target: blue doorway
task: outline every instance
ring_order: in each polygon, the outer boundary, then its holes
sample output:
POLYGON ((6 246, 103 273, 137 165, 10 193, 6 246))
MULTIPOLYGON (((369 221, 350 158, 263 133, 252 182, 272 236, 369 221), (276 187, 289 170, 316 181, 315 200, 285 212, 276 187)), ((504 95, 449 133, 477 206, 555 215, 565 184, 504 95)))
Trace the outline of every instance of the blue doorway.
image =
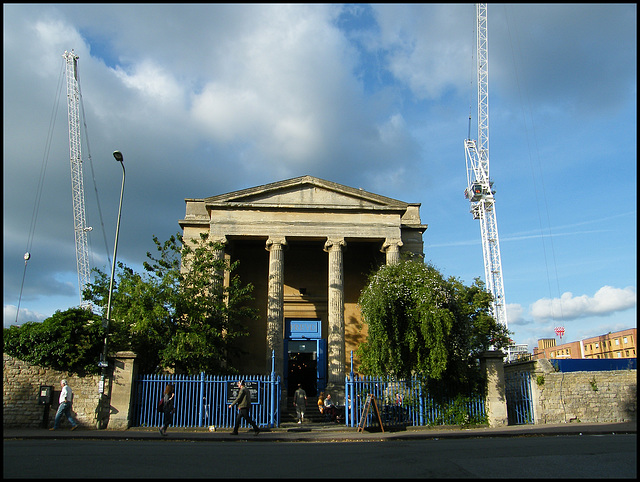
POLYGON ((299 384, 304 388, 308 396, 314 396, 325 389, 326 383, 327 360, 326 355, 326 340, 321 338, 321 320, 317 319, 286 319, 284 385, 291 396, 299 384))

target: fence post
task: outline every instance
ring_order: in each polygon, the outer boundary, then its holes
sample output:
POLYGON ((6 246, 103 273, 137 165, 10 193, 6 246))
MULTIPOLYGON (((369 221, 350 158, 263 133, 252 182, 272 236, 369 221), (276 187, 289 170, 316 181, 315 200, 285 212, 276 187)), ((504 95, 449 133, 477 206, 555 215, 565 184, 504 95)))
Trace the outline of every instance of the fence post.
POLYGON ((270 418, 270 423, 269 427, 274 429, 274 421, 275 399, 275 391, 276 386, 275 385, 275 350, 272 350, 271 365, 271 384, 270 382, 271 390, 271 395, 270 418))
POLYGON ((353 427, 353 408, 352 403, 354 403, 353 394, 353 381, 354 377, 353 366, 353 350, 351 350, 350 357, 350 371, 349 375, 345 380, 346 401, 345 410, 345 423, 349 426, 353 427))
POLYGON ((198 426, 202 428, 203 424, 204 396, 204 390, 205 372, 201 372, 200 376, 199 393, 199 403, 198 426))
POLYGON ((420 426, 421 426, 425 425, 424 420, 424 408, 425 402, 423 399, 422 388, 422 384, 420 380, 415 380, 418 384, 419 398, 419 416, 420 426))

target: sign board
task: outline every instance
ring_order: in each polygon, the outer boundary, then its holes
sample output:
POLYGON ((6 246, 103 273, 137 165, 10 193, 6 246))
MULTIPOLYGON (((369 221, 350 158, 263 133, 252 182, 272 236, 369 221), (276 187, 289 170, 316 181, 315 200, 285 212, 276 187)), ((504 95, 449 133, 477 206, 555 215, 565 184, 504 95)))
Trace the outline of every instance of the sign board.
MULTIPOLYGON (((233 403, 236 399, 240 390, 238 386, 238 381, 226 381, 226 403, 229 404, 233 403)), ((245 381, 245 387, 249 390, 251 403, 254 404, 259 404, 259 381, 245 381)))
POLYGON ((365 426, 369 410, 373 407, 379 423, 382 432, 384 432, 384 428, 376 401, 375 396, 369 394, 364 405, 361 416, 359 425, 357 429, 357 432, 363 431, 365 426))

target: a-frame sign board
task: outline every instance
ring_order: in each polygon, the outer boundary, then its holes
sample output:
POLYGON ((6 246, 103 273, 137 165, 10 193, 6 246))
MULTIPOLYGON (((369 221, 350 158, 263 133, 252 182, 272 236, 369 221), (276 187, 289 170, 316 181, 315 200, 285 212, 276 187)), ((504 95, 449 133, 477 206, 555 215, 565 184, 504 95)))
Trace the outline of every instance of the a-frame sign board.
POLYGON ((382 432, 384 432, 384 429, 379 411, 375 397, 371 394, 369 394, 364 405, 361 416, 360 421, 357 432, 363 431, 367 418, 368 413, 372 406, 377 417, 382 432))

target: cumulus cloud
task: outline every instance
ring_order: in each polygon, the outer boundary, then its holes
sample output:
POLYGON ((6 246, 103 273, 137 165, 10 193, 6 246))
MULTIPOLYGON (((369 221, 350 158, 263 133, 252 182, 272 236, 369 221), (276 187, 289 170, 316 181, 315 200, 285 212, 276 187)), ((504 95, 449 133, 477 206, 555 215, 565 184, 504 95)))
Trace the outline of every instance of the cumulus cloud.
POLYGON ((523 307, 519 304, 507 304, 506 308, 507 312, 507 318, 509 326, 514 325, 523 325, 530 324, 531 320, 525 319, 523 315, 524 311, 523 307))
POLYGON ((634 287, 629 287, 621 289, 608 286, 604 286, 597 291, 592 298, 587 295, 575 296, 570 292, 565 292, 561 297, 552 299, 544 298, 533 303, 530 307, 530 313, 537 322, 555 318, 561 318, 565 320, 570 320, 592 316, 606 316, 615 312, 627 310, 636 306, 636 291, 634 287))
POLYGON ((3 327, 8 328, 13 325, 21 325, 26 322, 31 321, 42 322, 47 316, 37 312, 22 308, 16 322, 16 316, 17 306, 13 305, 5 305, 3 308, 3 327))

